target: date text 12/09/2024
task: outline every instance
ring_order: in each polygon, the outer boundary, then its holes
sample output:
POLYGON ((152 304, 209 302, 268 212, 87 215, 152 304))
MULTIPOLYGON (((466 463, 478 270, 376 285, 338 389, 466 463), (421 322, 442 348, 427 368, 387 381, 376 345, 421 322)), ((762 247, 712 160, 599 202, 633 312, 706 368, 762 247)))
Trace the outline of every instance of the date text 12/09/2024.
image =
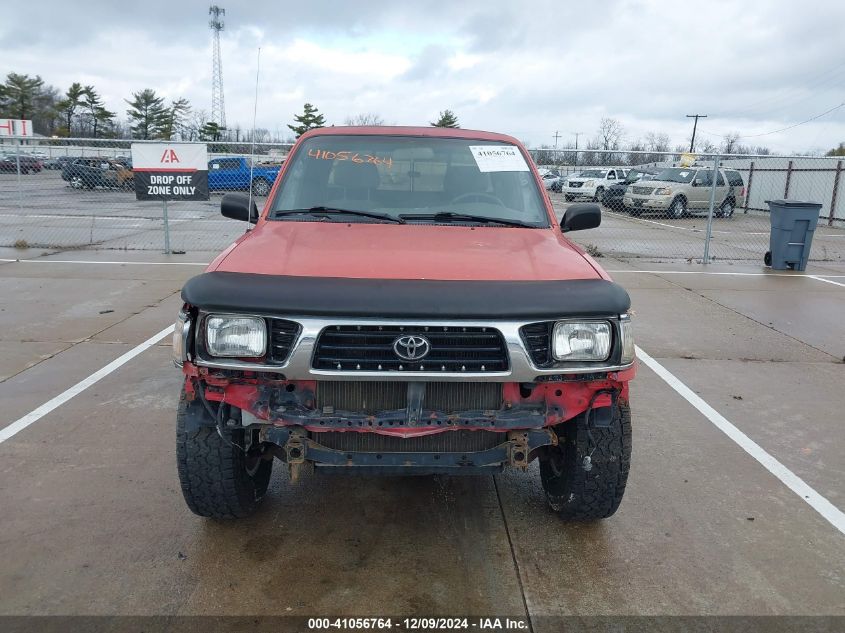
POLYGON ((355 618, 308 618, 308 629, 316 631, 321 630, 409 630, 441 631, 452 630, 475 630, 498 631, 511 630, 516 631, 529 629, 528 620, 524 618, 495 617, 461 618, 426 617, 416 618, 370 618, 359 617, 355 618))

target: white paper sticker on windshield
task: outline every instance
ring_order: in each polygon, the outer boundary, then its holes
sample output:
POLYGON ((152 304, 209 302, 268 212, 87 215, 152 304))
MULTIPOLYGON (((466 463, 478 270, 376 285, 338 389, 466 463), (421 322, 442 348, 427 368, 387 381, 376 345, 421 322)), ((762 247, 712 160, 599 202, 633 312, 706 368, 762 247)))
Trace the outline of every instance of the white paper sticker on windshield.
POLYGON ((484 145, 480 146, 468 146, 475 160, 480 172, 498 172, 529 171, 529 168, 521 153, 515 146, 507 145, 498 146, 490 145, 484 145))

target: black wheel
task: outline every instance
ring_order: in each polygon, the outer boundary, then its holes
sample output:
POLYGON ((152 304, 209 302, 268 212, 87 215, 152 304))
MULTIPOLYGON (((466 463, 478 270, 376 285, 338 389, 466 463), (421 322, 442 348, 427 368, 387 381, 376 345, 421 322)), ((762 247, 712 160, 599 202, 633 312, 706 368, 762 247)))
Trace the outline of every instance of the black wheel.
POLYGON ((735 207, 734 201, 731 199, 726 199, 719 208, 718 213, 718 217, 728 218, 732 217, 735 207))
POLYGON ((686 199, 681 196, 679 196, 674 199, 672 203, 668 209, 668 213, 671 218, 678 219, 683 218, 687 213, 686 199))
POLYGON ((604 188, 602 187, 598 187, 595 192, 593 199, 594 202, 598 202, 602 197, 603 196, 604 188))
POLYGON ((85 186, 82 178, 78 176, 72 176, 69 182, 71 187, 77 189, 81 189, 85 186))
POLYGON ((550 449, 546 458, 540 462, 541 481, 550 507, 563 518, 586 521, 607 518, 615 513, 623 497, 630 467, 632 443, 630 407, 626 404, 619 402, 609 427, 591 427, 588 431, 584 414, 562 424, 555 429, 559 438, 559 445, 550 449))
POLYGON ((263 197, 268 195, 270 191, 271 187, 270 183, 266 179, 258 177, 252 181, 252 191, 255 196, 263 197))
POLYGON ((272 461, 265 459, 258 448, 245 453, 240 447, 244 445, 244 431, 226 432, 222 438, 215 426, 195 426, 193 430, 188 430, 188 417, 199 415, 210 421, 211 417, 199 401, 187 402, 183 390, 177 412, 177 466, 183 496, 190 510, 200 516, 221 519, 244 518, 255 512, 266 493, 272 471, 272 461))
POLYGON ((772 265, 772 255, 771 251, 767 251, 764 255, 764 263, 767 267, 772 265))

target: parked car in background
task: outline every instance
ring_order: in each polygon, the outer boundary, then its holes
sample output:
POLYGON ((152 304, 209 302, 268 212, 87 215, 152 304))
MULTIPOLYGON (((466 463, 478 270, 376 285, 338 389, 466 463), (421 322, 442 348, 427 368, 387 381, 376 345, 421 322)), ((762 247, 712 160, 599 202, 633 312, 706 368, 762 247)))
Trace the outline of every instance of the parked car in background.
POLYGON ((39 159, 26 155, 5 154, 0 157, 0 171, 7 172, 13 172, 17 173, 19 165, 21 174, 37 173, 42 170, 42 163, 39 159))
POLYGON ((575 176, 567 177, 561 191, 565 194, 566 201, 571 201, 577 198, 588 198, 598 202, 608 187, 625 178, 625 170, 620 168, 612 168, 610 169, 588 169, 575 176))
POLYGON ((629 170, 624 180, 611 185, 605 190, 601 199, 603 206, 620 212, 626 209, 623 198, 629 186, 641 180, 648 180, 654 177, 661 170, 657 168, 640 169, 642 168, 635 168, 629 170))
POLYGON ((79 158, 72 161, 66 162, 62 170, 62 179, 69 182, 70 186, 77 189, 87 188, 92 189, 98 187, 111 188, 134 189, 134 175, 132 170, 117 162, 104 158, 79 158))
POLYGON ((561 189, 561 173, 556 169, 548 169, 544 172, 540 171, 545 190, 557 191, 558 193, 561 189))
POLYGON ((75 161, 78 157, 74 156, 58 156, 60 157, 50 158, 43 162, 44 169, 51 170, 59 170, 63 169, 64 165, 69 162, 75 161))
POLYGON ((235 191, 252 189, 253 194, 257 196, 267 196, 279 172, 280 166, 262 166, 257 164, 250 167, 249 159, 242 157, 226 157, 211 160, 208 164, 208 183, 210 191, 235 191))
MULTIPOLYGON (((693 166, 686 168, 666 168, 656 174, 653 180, 631 185, 624 196, 624 204, 629 207, 632 215, 638 215, 644 212, 657 212, 669 218, 679 219, 689 214, 705 212, 709 209, 710 198, 713 181, 713 168, 693 166)), ((745 194, 745 187, 739 172, 731 169, 731 181, 736 184, 730 184, 724 170, 719 169, 716 176, 715 216, 720 217, 731 217, 737 204, 744 204, 745 194)))

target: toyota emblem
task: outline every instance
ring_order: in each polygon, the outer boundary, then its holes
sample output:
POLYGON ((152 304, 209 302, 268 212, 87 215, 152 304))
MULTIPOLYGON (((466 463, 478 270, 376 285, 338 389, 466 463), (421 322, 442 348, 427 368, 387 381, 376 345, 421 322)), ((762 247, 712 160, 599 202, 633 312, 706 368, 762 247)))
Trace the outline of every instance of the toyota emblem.
POLYGON ((393 348, 396 355, 401 359, 409 361, 414 361, 423 359, 431 352, 431 345, 427 338, 417 335, 404 335, 399 337, 394 341, 393 348))

